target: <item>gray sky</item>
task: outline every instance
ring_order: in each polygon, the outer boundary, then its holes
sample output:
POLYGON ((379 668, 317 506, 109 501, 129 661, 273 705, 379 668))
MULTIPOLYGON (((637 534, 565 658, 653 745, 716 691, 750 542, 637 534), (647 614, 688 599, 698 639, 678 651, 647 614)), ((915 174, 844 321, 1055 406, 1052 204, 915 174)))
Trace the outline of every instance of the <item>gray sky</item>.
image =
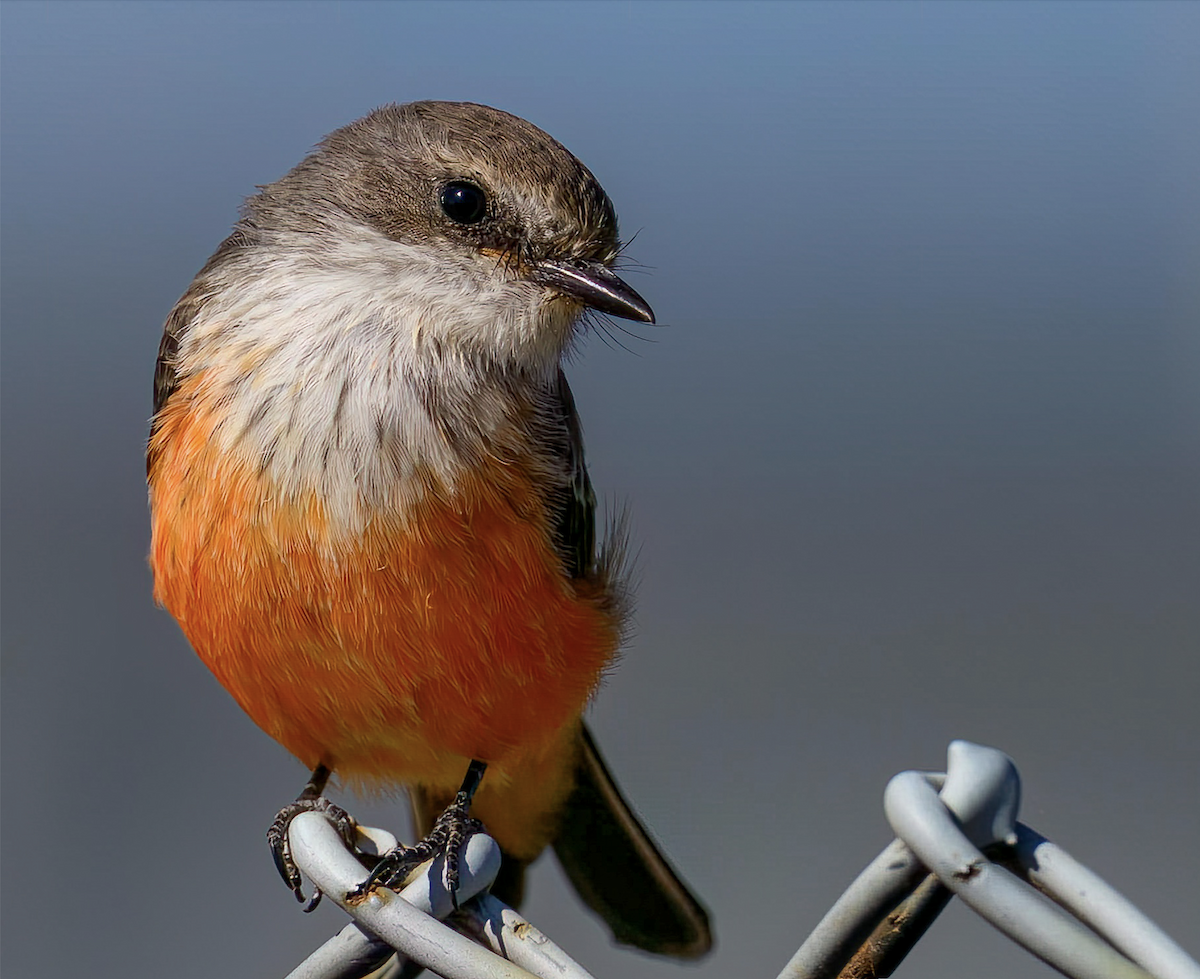
MULTIPOLYGON (((12 977, 58 974, 75 965, 102 979, 170 972, 174 976, 280 976, 341 924, 335 908, 305 918, 276 878, 262 835, 275 810, 302 787, 304 771, 239 712, 150 599, 142 458, 154 356, 164 315, 234 220, 241 197, 292 167, 320 136, 385 102, 437 97, 485 102, 529 118, 581 156, 611 194, 644 274, 630 273, 664 325, 590 340, 571 368, 597 491, 633 510, 641 580, 636 633, 591 717, 621 783, 715 915, 720 948, 694 975, 773 976, 855 873, 890 839, 879 801, 887 778, 904 768, 940 768, 948 740, 961 736, 1008 750, 1024 775, 1023 819, 1093 866, 1197 954, 1200 878, 1195 813, 1200 800, 1200 286, 1200 4, 549 4, 3 3, 2 17, 4 969, 12 977)), ((951 907, 901 973, 937 979, 1050 975, 960 908, 951 907)), ((611 948, 546 860, 535 870, 527 914, 598 976, 664 977, 681 968, 611 948)), ((404 831, 401 805, 350 800, 355 812, 404 831)))

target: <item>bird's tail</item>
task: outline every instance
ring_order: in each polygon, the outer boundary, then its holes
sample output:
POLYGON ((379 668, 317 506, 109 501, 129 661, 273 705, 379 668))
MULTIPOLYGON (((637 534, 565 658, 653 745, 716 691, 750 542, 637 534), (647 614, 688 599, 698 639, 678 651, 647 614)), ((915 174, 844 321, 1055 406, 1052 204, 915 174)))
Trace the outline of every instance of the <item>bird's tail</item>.
POLYGON ((684 958, 699 958, 711 949, 713 941, 707 912, 669 863, 623 797, 602 758, 586 725, 581 727, 581 749, 577 765, 575 786, 568 799, 553 849, 567 876, 582 900, 608 924, 616 941, 654 953, 684 958))

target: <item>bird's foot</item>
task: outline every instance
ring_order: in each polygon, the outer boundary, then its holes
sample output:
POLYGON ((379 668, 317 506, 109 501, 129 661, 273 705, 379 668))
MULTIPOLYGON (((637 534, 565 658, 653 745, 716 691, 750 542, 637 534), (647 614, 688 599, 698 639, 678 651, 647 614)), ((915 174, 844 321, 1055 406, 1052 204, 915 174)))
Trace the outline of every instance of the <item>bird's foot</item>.
POLYGON ((469 815, 471 801, 486 768, 484 763, 473 760, 461 788, 453 800, 436 820, 426 837, 412 846, 399 846, 384 856, 374 868, 368 878, 346 895, 349 900, 362 899, 375 885, 398 889, 403 886, 407 877, 416 867, 439 854, 444 855, 443 882, 456 908, 459 883, 459 866, 461 854, 471 835, 484 829, 483 824, 469 815))
POLYGON ((483 824, 469 815, 469 806, 456 799, 438 818, 427 836, 412 846, 399 846, 387 853, 376 865, 366 880, 347 894, 347 900, 361 899, 376 885, 398 890, 407 883, 407 878, 418 866, 440 854, 444 857, 443 883, 457 905, 455 897, 459 884, 459 865, 461 852, 472 835, 483 830, 483 824))
POLYGON ((304 904, 305 913, 312 911, 320 901, 321 892, 315 888, 311 898, 306 899, 302 890, 302 879, 300 871, 292 857, 288 831, 291 821, 298 815, 305 812, 319 812, 330 818, 350 851, 357 853, 357 824, 350 814, 320 794, 328 778, 328 770, 318 768, 306 788, 296 800, 279 811, 267 832, 267 838, 277 870, 298 901, 304 904))

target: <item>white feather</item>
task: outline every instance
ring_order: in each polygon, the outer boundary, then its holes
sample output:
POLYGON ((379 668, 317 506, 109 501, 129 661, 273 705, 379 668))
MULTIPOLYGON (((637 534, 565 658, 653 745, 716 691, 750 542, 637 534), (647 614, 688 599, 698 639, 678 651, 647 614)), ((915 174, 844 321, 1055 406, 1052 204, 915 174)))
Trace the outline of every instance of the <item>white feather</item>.
MULTIPOLYGON (((301 496, 312 491, 323 501, 331 524, 350 534, 358 531, 381 509, 403 518, 429 489, 430 476, 449 492, 481 453, 492 451, 491 438, 512 439, 519 412, 546 395, 571 336, 579 309, 483 257, 394 241, 362 225, 349 222, 335 234, 281 233, 274 247, 252 247, 216 271, 182 340, 177 361, 180 378, 204 372, 205 390, 221 401, 220 448, 263 470, 283 494, 301 496), (429 390, 436 390, 440 405, 429 405, 429 390)), ((535 432, 516 433, 534 445, 535 432)))

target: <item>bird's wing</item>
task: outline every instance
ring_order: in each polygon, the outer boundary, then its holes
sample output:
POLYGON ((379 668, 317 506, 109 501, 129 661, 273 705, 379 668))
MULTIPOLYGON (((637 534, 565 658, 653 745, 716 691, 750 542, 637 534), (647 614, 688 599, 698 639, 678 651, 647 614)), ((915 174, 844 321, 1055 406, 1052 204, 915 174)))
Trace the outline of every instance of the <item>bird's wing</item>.
MULTIPOLYGON (((211 288, 210 279, 212 273, 234 253, 252 243, 252 238, 242 221, 238 226, 222 243, 206 263, 168 316, 160 342, 153 383, 153 416, 151 427, 152 437, 160 413, 178 386, 180 379, 177 359, 181 341, 199 312, 211 288)), ((147 469, 152 468, 154 460, 147 452, 147 469)))
POLYGON ((590 576, 596 568, 596 497, 586 468, 581 427, 573 396, 564 373, 559 370, 554 393, 555 403, 560 413, 566 436, 563 446, 565 467, 569 475, 568 486, 552 504, 554 508, 556 543, 563 559, 569 578, 581 578, 590 576))
POLYGON ((178 385, 179 379, 176 361, 181 337, 186 331, 196 311, 197 303, 188 303, 186 294, 172 310, 165 324, 163 334, 160 342, 154 375, 153 408, 155 416, 161 411, 178 385))

